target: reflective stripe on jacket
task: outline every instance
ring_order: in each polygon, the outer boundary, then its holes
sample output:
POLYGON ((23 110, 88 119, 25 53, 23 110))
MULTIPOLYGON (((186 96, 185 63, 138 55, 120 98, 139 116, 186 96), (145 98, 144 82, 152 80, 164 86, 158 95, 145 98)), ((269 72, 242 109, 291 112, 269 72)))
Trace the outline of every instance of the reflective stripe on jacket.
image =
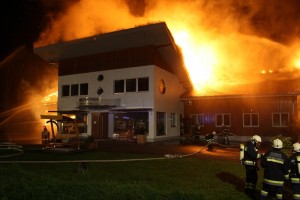
POLYGON ((288 180, 289 176, 289 168, 288 157, 282 152, 278 149, 273 148, 273 149, 267 152, 266 153, 261 159, 261 166, 266 169, 264 169, 264 182, 267 184, 277 186, 283 186, 284 180, 288 180))

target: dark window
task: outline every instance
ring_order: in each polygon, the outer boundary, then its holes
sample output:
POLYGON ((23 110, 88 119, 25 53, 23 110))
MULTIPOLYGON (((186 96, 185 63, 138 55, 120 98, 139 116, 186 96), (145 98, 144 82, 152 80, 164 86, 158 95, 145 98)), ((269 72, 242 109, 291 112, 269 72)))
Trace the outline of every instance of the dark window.
POLYGON ((287 127, 289 122, 289 114, 287 113, 273 113, 272 116, 272 123, 273 127, 287 127))
POLYGON ((177 118, 175 113, 171 113, 170 117, 171 123, 171 127, 176 127, 177 125, 176 121, 177 123, 177 118))
POLYGON ((127 79, 126 82, 126 92, 136 92, 136 79, 127 79))
POLYGON ((105 77, 101 74, 100 74, 97 79, 98 81, 102 81, 104 78, 105 77))
POLYGON ((103 94, 104 91, 103 90, 100 86, 97 91, 98 96, 99 95, 103 94))
POLYGON ((88 83, 82 83, 84 84, 80 84, 80 95, 88 95, 88 83))
POLYGON ((78 92, 79 88, 78 84, 74 84, 72 85, 71 86, 71 96, 78 96, 78 92))
POLYGON ((70 96, 70 86, 68 85, 63 85, 62 88, 62 95, 63 97, 68 96, 70 96))
POLYGON ((217 127, 222 127, 223 125, 227 126, 231 126, 231 121, 230 114, 216 114, 216 122, 215 122, 217 127))
POLYGON ((157 119, 156 121, 157 131, 156 135, 158 136, 162 135, 166 135, 166 113, 162 112, 157 112, 157 119))
POLYGON ((114 93, 124 93, 124 80, 115 80, 114 85, 114 93))
POLYGON ((149 91, 149 78, 147 77, 143 77, 145 78, 138 78, 138 91, 149 91))
POLYGON ((197 125, 200 124, 203 128, 204 124, 204 114, 192 114, 190 115, 192 120, 192 125, 197 125))
POLYGON ((246 127, 258 127, 259 125, 259 117, 258 113, 244 113, 243 116, 243 126, 246 127))

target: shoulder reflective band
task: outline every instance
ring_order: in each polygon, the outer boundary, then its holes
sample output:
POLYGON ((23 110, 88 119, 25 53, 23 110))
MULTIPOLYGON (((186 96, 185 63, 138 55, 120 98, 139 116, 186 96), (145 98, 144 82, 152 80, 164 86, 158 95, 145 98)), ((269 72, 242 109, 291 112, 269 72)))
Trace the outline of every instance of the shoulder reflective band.
POLYGON ((297 156, 296 158, 297 162, 298 174, 300 173, 300 156, 297 156))
POLYGON ((271 158, 267 158, 267 161, 270 162, 282 164, 284 164, 284 162, 280 159, 271 158))
POLYGON ((244 158, 244 153, 245 147, 244 149, 244 144, 240 144, 240 160, 243 160, 244 158))

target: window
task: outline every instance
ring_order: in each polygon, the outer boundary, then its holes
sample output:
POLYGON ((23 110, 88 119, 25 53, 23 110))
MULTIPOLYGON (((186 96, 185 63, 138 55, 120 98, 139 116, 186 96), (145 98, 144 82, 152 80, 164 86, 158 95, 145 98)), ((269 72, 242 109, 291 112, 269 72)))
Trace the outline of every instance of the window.
POLYGON ((243 116, 243 126, 246 127, 258 127, 259 125, 259 114, 257 113, 244 113, 243 116))
POLYGON ((127 79, 126 82, 126 92, 136 92, 136 79, 127 79))
POLYGON ((166 113, 164 112, 157 112, 156 127, 157 127, 156 134, 157 136, 166 135, 166 113))
POLYGON ((104 91, 103 88, 99 87, 97 91, 98 96, 99 95, 102 95, 104 91))
POLYGON ((78 96, 78 92, 79 88, 78 84, 74 84, 72 85, 71 86, 71 96, 78 96))
POLYGON ((68 85, 63 85, 62 88, 62 95, 63 97, 70 96, 70 86, 68 85))
POLYGON ((176 118, 176 114, 175 113, 171 113, 170 116, 171 123, 170 121, 171 128, 172 127, 176 127, 177 126, 177 122, 176 124, 177 121, 176 118))
POLYGON ((149 79, 148 77, 144 77, 142 78, 138 78, 138 90, 139 92, 144 91, 149 91, 149 79))
POLYGON ((84 84, 80 84, 80 95, 88 95, 88 83, 82 83, 84 84))
POLYGON ((115 80, 114 83, 114 93, 124 93, 124 80, 115 80))
POLYGON ((97 78, 97 79, 99 82, 103 80, 104 78, 104 77, 101 73, 97 78))
POLYGON ((204 125, 204 114, 191 114, 190 116, 192 121, 192 125, 194 125, 194 126, 198 124, 203 127, 204 125))
POLYGON ((216 127, 222 127, 224 125, 228 127, 229 126, 231 126, 231 118, 230 114, 226 113, 221 113, 223 114, 216 114, 216 122, 215 120, 216 127))
POLYGON ((199 125, 204 126, 204 114, 197 114, 193 115, 193 113, 191 116, 193 125, 201 124, 199 125))
POLYGON ((272 126, 275 127, 287 127, 289 123, 289 114, 287 113, 272 113, 272 126))

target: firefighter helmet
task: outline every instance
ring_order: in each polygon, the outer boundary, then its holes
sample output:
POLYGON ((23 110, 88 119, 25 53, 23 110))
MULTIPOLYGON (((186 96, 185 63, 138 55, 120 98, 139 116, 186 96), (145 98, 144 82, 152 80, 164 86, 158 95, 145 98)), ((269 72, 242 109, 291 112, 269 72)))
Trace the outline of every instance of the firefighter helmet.
POLYGON ((300 145, 297 141, 297 143, 294 143, 293 146, 293 151, 298 152, 300 152, 300 145))
POLYGON ((261 143, 261 141, 262 141, 260 136, 256 135, 255 135, 253 136, 252 136, 251 140, 255 140, 253 141, 261 143))
POLYGON ((275 139, 273 142, 273 147, 279 149, 281 149, 283 146, 283 142, 279 139, 275 139))

